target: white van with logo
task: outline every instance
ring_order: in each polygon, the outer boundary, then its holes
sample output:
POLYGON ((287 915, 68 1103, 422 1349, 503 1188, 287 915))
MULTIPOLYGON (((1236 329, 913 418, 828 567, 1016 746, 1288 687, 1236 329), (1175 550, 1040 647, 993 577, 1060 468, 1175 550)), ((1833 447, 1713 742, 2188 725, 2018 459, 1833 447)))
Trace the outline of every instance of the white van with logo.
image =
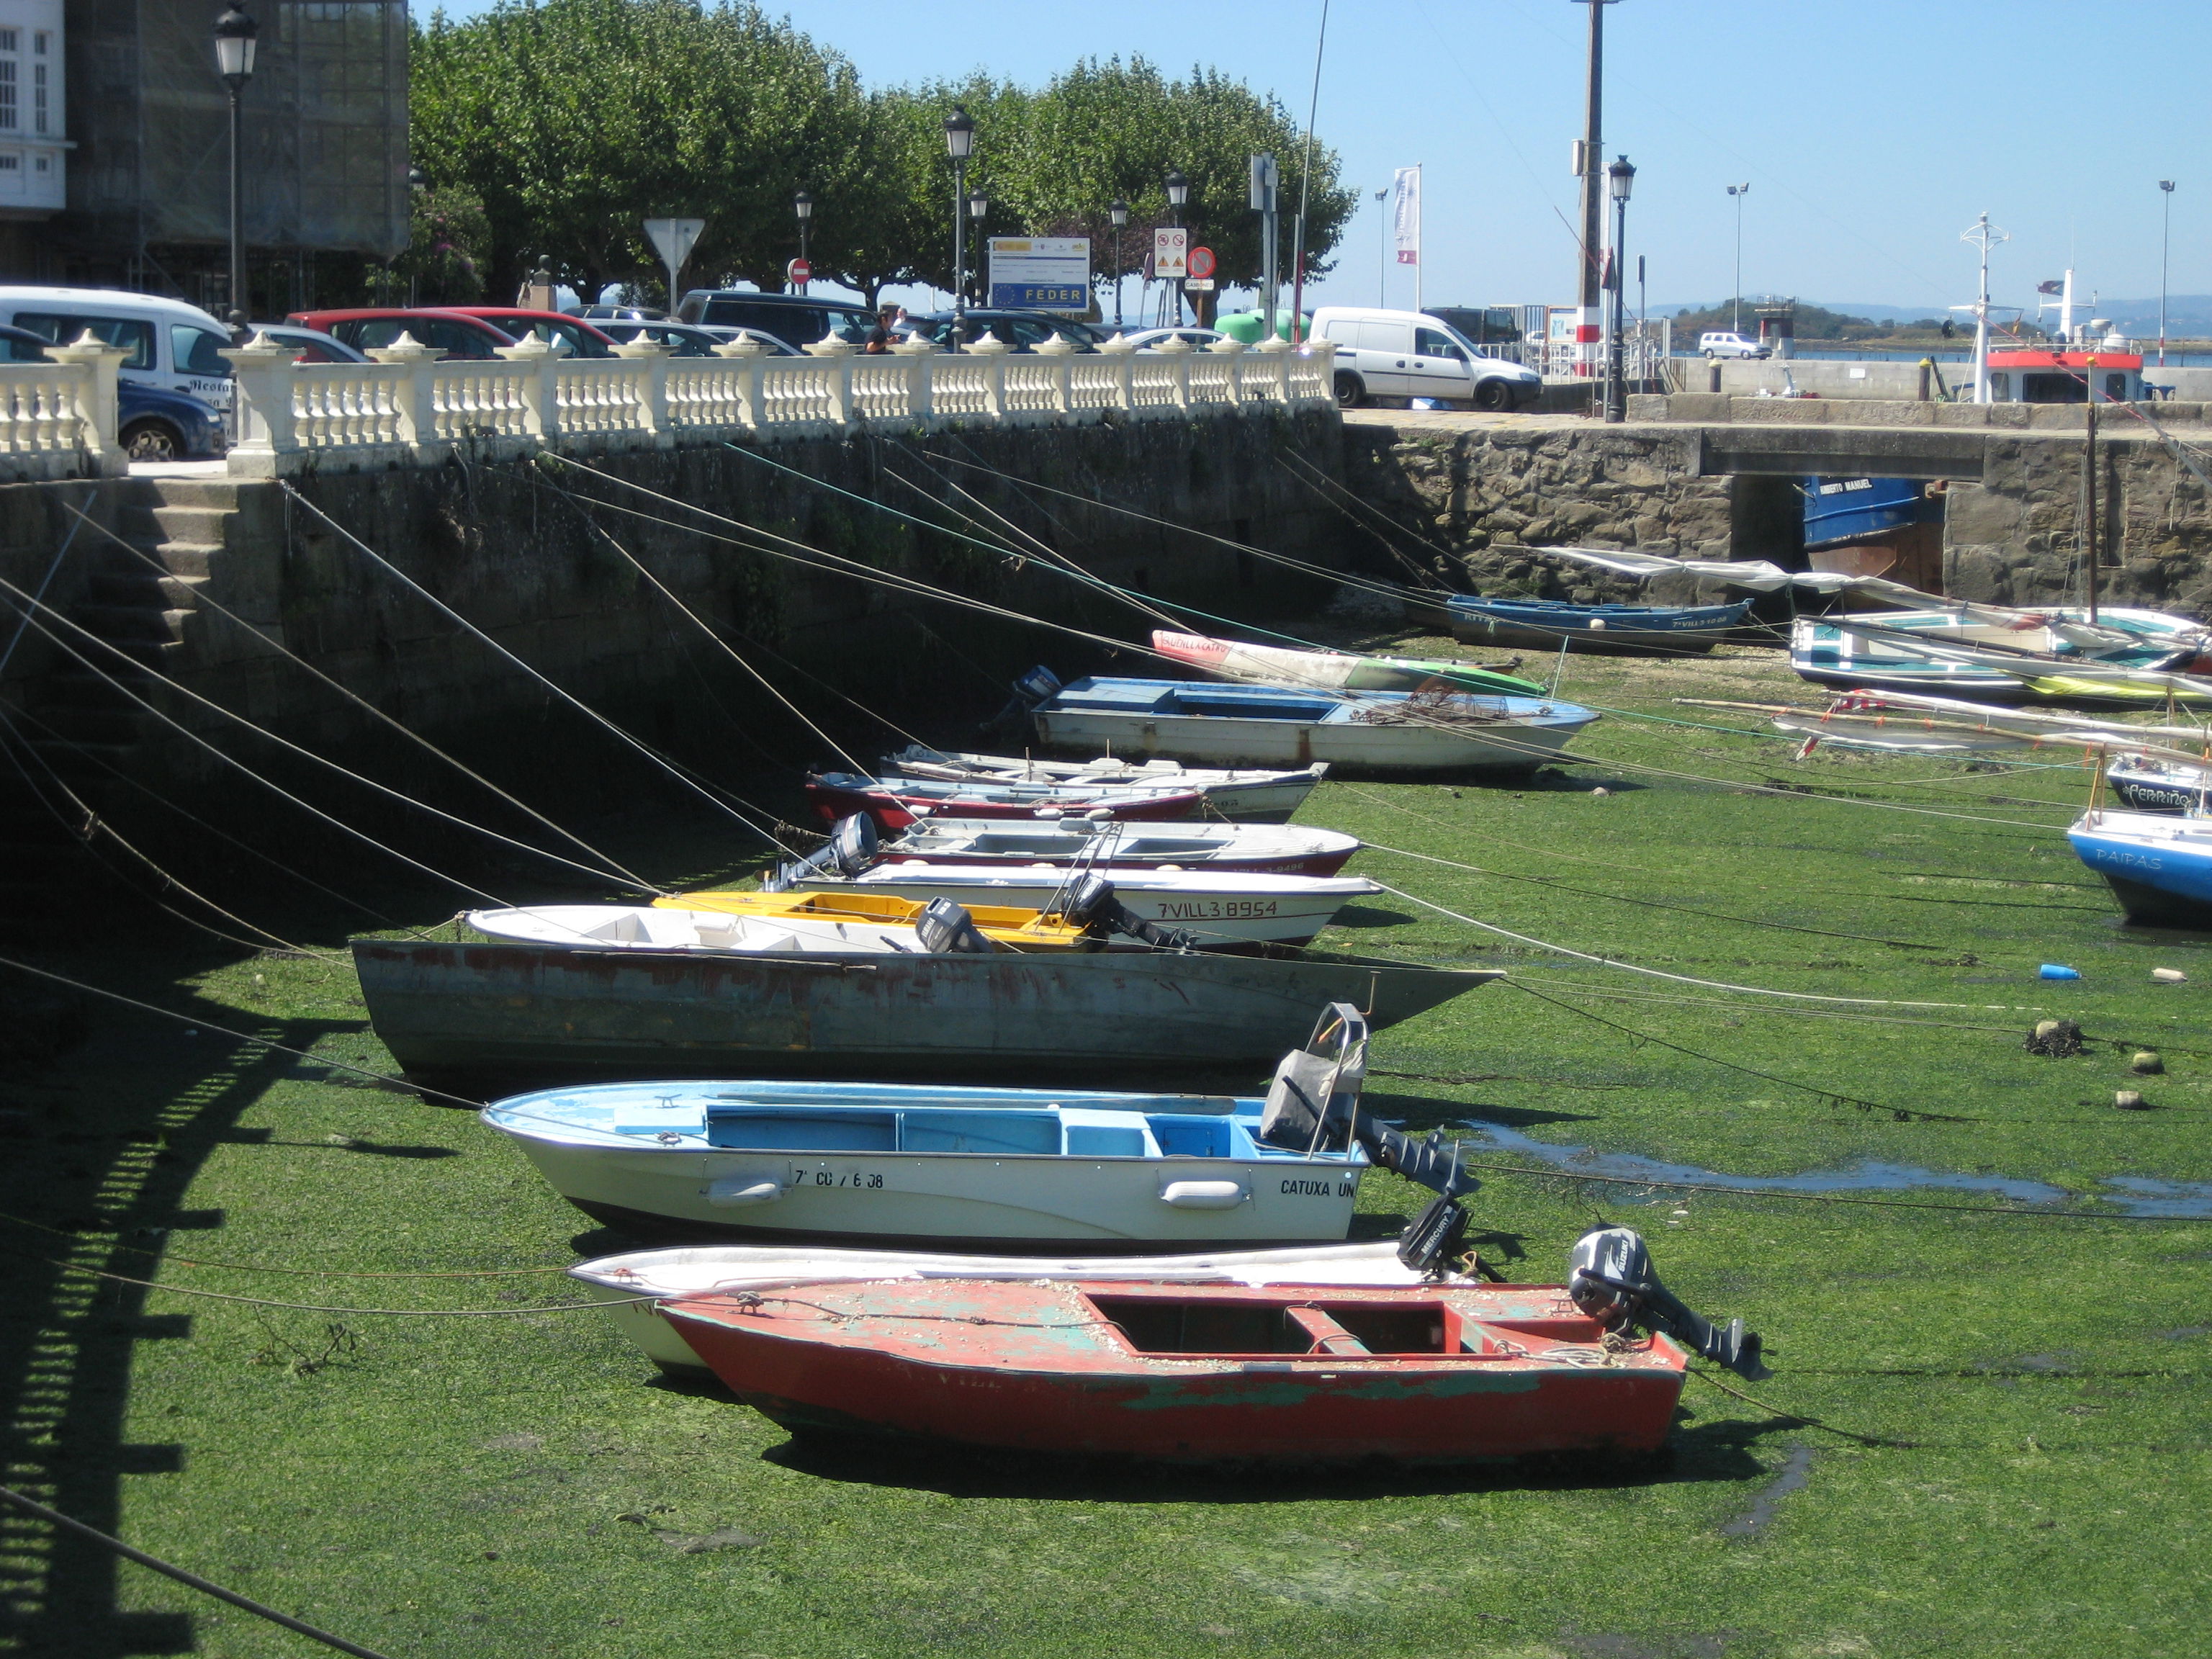
POLYGON ((0 285, 0 322, 22 328, 60 345, 73 344, 88 329, 98 339, 129 352, 118 368, 120 379, 196 397, 219 410, 228 410, 232 400, 232 367, 218 353, 232 345, 229 332, 210 313, 180 301, 118 289, 0 285))
POLYGON ((1384 309, 1324 307, 1313 313, 1312 336, 1333 341, 1336 348, 1334 392, 1340 405, 1350 409, 1374 398, 1429 398, 1499 413, 1533 404, 1542 391, 1541 375, 1519 363, 1486 356, 1449 324, 1429 313, 1384 309))

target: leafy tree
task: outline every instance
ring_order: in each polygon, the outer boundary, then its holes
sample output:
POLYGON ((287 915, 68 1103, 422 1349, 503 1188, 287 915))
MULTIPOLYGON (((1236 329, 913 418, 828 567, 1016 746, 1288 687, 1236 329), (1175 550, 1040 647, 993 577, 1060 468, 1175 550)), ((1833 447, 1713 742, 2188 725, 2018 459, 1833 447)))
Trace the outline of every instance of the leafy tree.
POLYGON ((477 302, 486 292, 480 259, 489 243, 489 231, 480 198, 465 187, 449 186, 417 191, 412 206, 410 247, 392 264, 395 275, 409 282, 412 292, 423 305, 467 305, 477 302))

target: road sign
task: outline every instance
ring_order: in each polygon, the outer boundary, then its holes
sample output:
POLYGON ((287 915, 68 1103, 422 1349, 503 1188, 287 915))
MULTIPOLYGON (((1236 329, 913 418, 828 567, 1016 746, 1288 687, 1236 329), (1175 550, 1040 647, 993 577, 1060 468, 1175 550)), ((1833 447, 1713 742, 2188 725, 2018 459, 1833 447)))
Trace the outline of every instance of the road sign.
MULTIPOLYGON (((702 232, 707 221, 695 216, 645 219, 642 226, 667 267, 669 285, 668 301, 670 313, 675 312, 679 296, 679 279, 682 268, 702 232)), ((597 295, 585 296, 587 301, 596 301, 597 295)))
POLYGON ((1159 228, 1155 230, 1153 276, 1162 280, 1180 280, 1188 276, 1188 230, 1178 228, 1159 228))
POLYGON ((788 262, 787 268, 787 277, 791 283, 802 289, 810 282, 812 272, 811 262, 806 259, 796 258, 788 262))
POLYGON ((993 308, 1035 310, 1079 314, 1088 310, 1091 297, 1090 238, 991 237, 988 244, 988 303, 993 308))
POLYGON ((1213 276, 1217 267, 1216 257, 1211 249, 1201 246, 1190 249, 1188 257, 1188 273, 1192 278, 1206 279, 1213 276))
POLYGON ((1214 280, 1209 277, 1193 277, 1186 280, 1182 285, 1188 292, 1212 292, 1216 286, 1214 280))

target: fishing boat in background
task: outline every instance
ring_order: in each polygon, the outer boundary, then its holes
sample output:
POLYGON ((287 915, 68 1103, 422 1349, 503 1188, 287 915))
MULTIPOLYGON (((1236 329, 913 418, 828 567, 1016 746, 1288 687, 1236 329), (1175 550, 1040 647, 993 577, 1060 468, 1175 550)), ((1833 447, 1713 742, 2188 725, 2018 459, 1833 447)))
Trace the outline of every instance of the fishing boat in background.
POLYGON ((1341 832, 1297 826, 1191 822, 1167 823, 1067 818, 1054 820, 966 820, 932 816, 884 839, 872 856, 898 864, 957 864, 994 866, 1063 866, 1081 861, 1120 872, 1144 869, 1244 871, 1317 876, 1335 875, 1362 843, 1341 832))
POLYGON ((1259 1098, 830 1083, 811 1085, 749 1081, 604 1085, 518 1096, 486 1107, 483 1121, 514 1139, 556 1192, 593 1218, 643 1237, 836 1242, 915 1248, 1128 1251, 1192 1243, 1279 1245, 1343 1240, 1368 1156, 1356 1142, 1338 1151, 1290 1151, 1260 1140, 1263 1103, 1259 1098))
POLYGON ((1328 769, 1323 763, 1288 769, 1229 769, 1187 767, 1178 761, 1154 757, 1133 762, 1109 753, 1086 760, 1002 757, 933 750, 916 744, 882 761, 884 781, 893 785, 905 778, 1012 786, 1044 785, 1069 790, 1116 785, 1194 792, 1201 797, 1199 817, 1239 823, 1285 823, 1304 801, 1328 769))
POLYGON ((1709 652, 1745 622, 1752 600, 1711 605, 1577 604, 1551 600, 1454 596, 1445 605, 1454 637, 1472 644, 1558 652, 1561 649, 1594 653, 1682 654, 1709 652))
POLYGON ((817 817, 828 824, 857 813, 867 815, 886 833, 933 815, 965 819, 1030 819, 1081 817, 1142 821, 1182 821, 1200 815, 1205 797, 1194 788, 1136 783, 1076 785, 1000 783, 898 776, 881 778, 832 771, 810 773, 803 789, 808 803, 817 817))
POLYGON ((2140 812, 2191 812, 2203 816, 2212 811, 2212 762, 2193 761, 2143 752, 2114 752, 2106 769, 2106 780, 2125 808, 2140 812))
POLYGON ((1187 952, 744 952, 356 939, 351 953, 375 1033, 412 1081, 457 1092, 592 1081, 763 1074, 986 1079, 1009 1073, 1094 1082, 1105 1066, 1118 1073, 1268 1064, 1302 1039, 1317 1005, 1341 1001, 1367 1008, 1376 1029, 1412 1018, 1503 976, 1494 970, 1438 969, 1312 953, 1290 957, 1187 952))
POLYGON ((1334 1288, 1478 1283, 1445 1266, 1431 1271, 1401 1261, 1396 1240, 1264 1249, 1234 1248, 1202 1253, 1132 1256, 969 1255, 933 1250, 889 1250, 817 1245, 719 1244, 674 1247, 631 1252, 580 1263, 567 1272, 590 1292, 604 1297, 615 1326, 659 1368, 677 1374, 712 1375, 684 1339, 659 1314, 659 1303, 700 1296, 808 1285, 957 1279, 1030 1282, 1100 1279, 1146 1284, 1206 1283, 1252 1286, 1294 1285, 1334 1288))
POLYGON ((2093 623, 2086 609, 2068 606, 2039 612, 1960 604, 1937 609, 1797 618, 1791 629, 1790 665, 1806 681, 1841 690, 1872 689, 1996 702, 2067 702, 2153 707, 2167 701, 2203 702, 2208 690, 2150 676, 2187 676, 2211 668, 2203 623, 2165 613, 2124 607, 2100 607, 2093 623))
POLYGON ((957 930, 969 922, 996 947, 1015 950, 1075 950, 1093 943, 1082 929, 1030 908, 988 904, 927 916, 928 900, 915 902, 892 894, 734 892, 695 895, 696 902, 663 899, 650 906, 556 904, 481 909, 465 914, 466 925, 492 938, 525 943, 594 949, 690 950, 756 952, 912 952, 945 948, 926 941, 936 926, 957 930))
POLYGON ((1547 689, 1540 684, 1471 663, 1359 654, 1262 645, 1156 629, 1151 637, 1155 653, 1228 678, 1257 684, 1352 690, 1420 691, 1443 689, 1542 698, 1547 689))
POLYGON ((1851 576, 1884 577, 1930 592, 1942 586, 1945 486, 1915 478, 1813 477, 1802 480, 1802 526, 1807 560, 1814 570, 1851 576))
POLYGON ((1656 1450, 1666 1439, 1686 1376, 1686 1352, 1668 1336, 1612 1337, 1558 1287, 1449 1285, 1348 1289, 1115 1281, 897 1279, 694 1297, 663 1304, 662 1315, 740 1400, 789 1429, 867 1432, 1018 1451, 1320 1466, 1377 1457, 1413 1464, 1556 1453, 1656 1450))
POLYGON ((2088 869, 2103 877, 2130 921, 2146 925, 2212 931, 2212 820, 2193 816, 2093 808, 2067 830, 2069 843, 2088 869))
POLYGON ((1019 683, 1041 744, 1089 751, 1109 743, 1123 753, 1159 753, 1213 764, 1258 765, 1321 762, 1356 772, 1525 771, 1560 758, 1566 742, 1598 718, 1595 711, 1565 702, 1450 693, 1351 692, 1256 685, 1091 677, 1065 685, 1040 668, 1019 683))

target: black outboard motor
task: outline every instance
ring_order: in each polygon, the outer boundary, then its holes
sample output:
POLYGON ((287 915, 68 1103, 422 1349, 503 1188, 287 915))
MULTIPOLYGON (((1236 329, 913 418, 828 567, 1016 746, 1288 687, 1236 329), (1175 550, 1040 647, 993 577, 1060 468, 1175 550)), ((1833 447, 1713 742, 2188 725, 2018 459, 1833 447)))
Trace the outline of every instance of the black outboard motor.
POLYGON ((930 901, 916 921, 915 929, 922 951, 933 954, 993 954, 1000 948, 981 933, 967 909, 948 898, 941 897, 930 901))
POLYGON ((1063 921, 1083 931, 1087 937, 1102 940, 1111 933, 1121 933, 1155 948, 1185 952, 1195 949, 1195 937, 1184 930, 1165 928, 1139 917, 1120 902, 1109 878, 1095 873, 1082 877, 1068 896, 1060 911, 1063 921))
POLYGON ((1668 1334, 1698 1353, 1754 1382, 1772 1375, 1761 1358, 1761 1339, 1738 1317, 1722 1328, 1693 1311, 1664 1288, 1654 1273, 1647 1247, 1638 1234, 1626 1227, 1607 1226, 1586 1233, 1570 1251, 1568 1293, 1580 1310, 1613 1331, 1634 1324, 1668 1334))
POLYGON ((863 813, 837 821, 823 846, 805 858, 781 864, 763 878, 762 891, 774 893, 789 891, 801 881, 828 870, 848 878, 855 877, 872 863, 879 845, 879 836, 873 820, 863 813))
POLYGON ((1038 665, 1012 682, 1013 698, 995 715, 979 728, 987 731, 1006 727, 1018 727, 1030 712, 1058 693, 1063 684, 1048 668, 1038 665))

